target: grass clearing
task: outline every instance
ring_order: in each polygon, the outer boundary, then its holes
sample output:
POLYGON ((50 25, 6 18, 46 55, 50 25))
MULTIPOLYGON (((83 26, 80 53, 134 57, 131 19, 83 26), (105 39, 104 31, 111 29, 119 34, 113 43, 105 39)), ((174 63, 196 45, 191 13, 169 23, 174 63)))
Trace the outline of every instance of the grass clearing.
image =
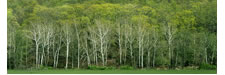
POLYGON ((57 69, 59 70, 8 70, 8 74, 216 74, 217 72, 217 70, 81 70, 73 69, 63 70, 57 69))

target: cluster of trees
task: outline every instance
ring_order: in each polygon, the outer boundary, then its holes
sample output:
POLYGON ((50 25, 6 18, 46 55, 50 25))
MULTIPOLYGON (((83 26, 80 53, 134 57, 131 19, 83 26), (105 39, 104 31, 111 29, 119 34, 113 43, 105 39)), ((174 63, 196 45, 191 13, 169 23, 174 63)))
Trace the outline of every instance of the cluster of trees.
POLYGON ((147 68, 166 67, 170 68, 192 66, 198 66, 201 64, 206 64, 217 65, 217 42, 216 38, 217 34, 217 0, 8 0, 8 8, 7 12, 8 14, 7 41, 8 69, 25 69, 34 67, 37 68, 44 66, 59 68, 85 68, 90 65, 107 66, 116 66, 127 65, 138 68, 147 68))

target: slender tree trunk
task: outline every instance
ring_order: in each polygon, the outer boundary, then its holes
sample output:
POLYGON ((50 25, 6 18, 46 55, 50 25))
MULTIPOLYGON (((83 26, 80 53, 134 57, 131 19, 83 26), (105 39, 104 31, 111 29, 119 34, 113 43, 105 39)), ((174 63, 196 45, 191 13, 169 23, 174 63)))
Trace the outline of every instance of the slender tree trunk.
POLYGON ((147 67, 150 68, 150 59, 151 61, 150 54, 150 50, 148 51, 147 62, 147 67))
POLYGON ((153 56, 153 67, 155 67, 155 62, 156 50, 156 46, 154 47, 153 56))
MULTIPOLYGON (((77 59, 79 60, 77 62, 78 63, 78 70, 80 66, 80 48, 79 48, 80 47, 80 44, 78 43, 78 56, 77 59)), ((79 41, 78 41, 79 42, 79 41)))
POLYGON ((77 59, 78 61, 77 62, 78 70, 80 67, 80 38, 77 25, 75 24, 76 33, 77 39, 78 48, 77 46, 78 54, 77 59))
POLYGON ((140 68, 141 64, 140 66, 141 63, 141 59, 140 61, 141 57, 140 59, 141 55, 141 42, 139 40, 139 54, 138 59, 139 63, 138 64, 140 68))
MULTIPOLYGON (((28 53, 27 46, 26 47, 26 67, 28 67, 27 64, 28 60, 27 62, 28 58, 27 60, 28 53)), ((27 42, 26 40, 26 43, 28 46, 27 42)))
POLYGON ((121 43, 121 39, 120 30, 119 33, 119 48, 120 60, 120 66, 122 63, 122 52, 121 43))
POLYGON ((133 57, 133 48, 131 42, 130 45, 130 51, 131 49, 130 53, 132 66, 134 66, 133 57))
POLYGON ((101 36, 100 38, 101 44, 100 42, 101 48, 102 60, 102 65, 104 66, 105 65, 104 62, 105 64, 104 58, 103 45, 103 38, 101 36))
MULTIPOLYGON (((85 39, 85 43, 86 49, 85 49, 87 57, 88 65, 89 67, 90 63, 90 58, 88 50, 87 39, 85 39)), ((86 37, 87 37, 87 36, 86 35, 86 37)))
POLYGON ((169 43, 169 49, 168 47, 169 53, 168 51, 169 55, 169 59, 170 63, 169 61, 170 65, 171 68, 171 51, 170 44, 170 40, 169 43))
POLYGON ((144 63, 143 59, 144 55, 144 48, 142 46, 141 53, 142 51, 141 56, 142 56, 141 59, 141 66, 143 70, 144 65, 143 61, 144 63))
POLYGON ((44 48, 46 47, 43 46, 41 59, 41 65, 43 65, 44 55, 44 48))
POLYGON ((178 56, 178 51, 176 51, 176 59, 175 66, 177 66, 178 56))
POLYGON ((36 40, 36 68, 40 67, 39 66, 38 63, 39 65, 38 60, 39 59, 38 56, 39 58, 38 54, 38 50, 39 46, 36 40))
POLYGON ((211 66, 213 63, 214 55, 214 51, 213 51, 211 59, 211 66))
POLYGON ((67 45, 66 58, 66 65, 65 67, 67 70, 68 66, 68 62, 69 50, 69 40, 67 40, 67 45))
POLYGON ((56 64, 56 69, 58 65, 59 53, 60 48, 57 52, 56 64))
POLYGON ((108 52, 107 48, 108 50, 108 45, 106 43, 106 47, 104 51, 105 51, 105 63, 107 66, 108 55, 107 50, 108 52))
POLYGON ((208 59, 207 52, 207 48, 203 49, 205 50, 205 60, 206 64, 208 64, 208 60, 206 59, 208 59))
POLYGON ((50 48, 50 43, 48 43, 47 52, 47 61, 46 59, 47 64, 46 65, 50 64, 49 63, 49 59, 50 51, 49 52, 50 48))
POLYGON ((127 37, 125 40, 125 44, 124 55, 124 64, 126 64, 126 60, 127 52, 127 40, 126 42, 127 37))
POLYGON ((96 46, 96 41, 94 44, 95 53, 95 57, 96 65, 98 65, 98 56, 96 46))
POLYGON ((73 70, 74 66, 73 64, 74 62, 74 57, 73 59, 74 55, 72 51, 72 63, 71 67, 73 70))

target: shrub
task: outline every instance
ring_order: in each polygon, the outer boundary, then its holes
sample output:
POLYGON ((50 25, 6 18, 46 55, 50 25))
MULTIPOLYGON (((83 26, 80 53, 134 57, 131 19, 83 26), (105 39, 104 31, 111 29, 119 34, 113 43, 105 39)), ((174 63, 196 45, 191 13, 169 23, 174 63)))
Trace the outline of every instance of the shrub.
POLYGON ((98 68, 96 67, 98 66, 93 65, 89 66, 88 67, 87 69, 93 70, 98 68))
POLYGON ((126 70, 130 70, 135 69, 133 67, 126 65, 122 66, 120 66, 120 69, 126 70))
POLYGON ((110 66, 105 69, 109 70, 113 70, 117 68, 116 67, 112 66, 110 66))
POLYGON ((53 69, 53 67, 45 66, 42 65, 38 68, 41 70, 48 70, 53 69))
POLYGON ((185 70, 197 70, 199 68, 196 66, 188 66, 183 68, 185 70))
POLYGON ((94 70, 104 70, 108 68, 103 66, 90 65, 90 67, 89 65, 87 69, 94 70))
POLYGON ((201 64, 199 67, 199 69, 209 70, 213 70, 217 69, 216 65, 205 64, 201 64))

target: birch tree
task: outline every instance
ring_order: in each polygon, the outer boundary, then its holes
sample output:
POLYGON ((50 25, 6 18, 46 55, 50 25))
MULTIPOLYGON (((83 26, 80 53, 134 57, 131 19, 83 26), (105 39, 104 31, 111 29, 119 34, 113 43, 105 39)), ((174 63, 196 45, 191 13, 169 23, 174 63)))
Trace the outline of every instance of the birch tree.
POLYGON ((56 69, 58 65, 59 55, 60 51, 62 47, 63 36, 63 32, 61 28, 60 30, 60 27, 56 27, 56 31, 55 29, 56 33, 55 31, 55 36, 53 40, 53 50, 54 54, 53 52, 54 60, 54 66, 56 69), (56 51, 55 49, 56 46, 56 51))
POLYGON ((107 40, 109 40, 105 37, 108 36, 109 28, 105 25, 108 25, 101 22, 98 20, 96 20, 97 30, 97 35, 100 41, 100 50, 102 62, 102 65, 105 66, 105 48, 107 44, 107 40))
POLYGON ((36 48, 36 68, 39 68, 39 62, 40 64, 39 59, 39 46, 41 42, 41 34, 42 36, 41 29, 42 31, 41 26, 41 25, 37 23, 32 23, 31 26, 32 26, 30 30, 31 32, 31 36, 28 35, 28 39, 29 38, 35 41, 35 46, 36 46, 35 50, 36 48))
POLYGON ((77 66, 79 70, 80 64, 80 30, 77 29, 79 29, 77 25, 78 24, 75 24, 75 28, 77 40, 77 49, 78 53, 77 58, 78 62, 77 60, 77 66))
POLYGON ((72 38, 71 36, 72 34, 71 26, 69 24, 65 24, 63 27, 65 28, 63 30, 66 44, 66 65, 65 67, 67 70, 68 66, 68 61, 69 53, 70 45, 72 38))
POLYGON ((157 45, 159 37, 157 28, 155 26, 153 29, 153 41, 154 39, 153 46, 154 49, 153 54, 153 64, 152 62, 154 68, 155 66, 155 61, 156 55, 157 45))
POLYGON ((15 60, 11 60, 16 58, 15 57, 14 55, 15 55, 17 45, 16 44, 16 34, 19 27, 19 25, 17 21, 16 22, 16 18, 13 14, 13 10, 11 9, 7 9, 7 53, 9 62, 8 60, 9 67, 10 66, 9 68, 13 67, 14 64, 15 66, 15 60), (13 62, 13 64, 9 64, 11 62, 13 62))
POLYGON ((90 56, 88 42, 88 36, 87 32, 84 32, 82 39, 83 37, 82 41, 83 39, 82 43, 83 42, 82 48, 84 49, 86 56, 88 67, 91 63, 90 56))
POLYGON ((132 25, 129 25, 128 28, 128 32, 127 37, 129 38, 127 38, 129 45, 130 53, 130 57, 132 65, 134 66, 134 60, 133 49, 133 45, 135 40, 135 36, 134 29, 132 25))
POLYGON ((120 41, 122 41, 121 28, 121 24, 119 23, 118 22, 117 27, 118 38, 119 50, 119 63, 122 64, 122 42, 120 41))
POLYGON ((170 63, 170 67, 172 64, 172 55, 173 51, 172 46, 174 38, 175 32, 176 34, 176 29, 175 25, 173 25, 170 23, 166 23, 164 27, 164 34, 166 38, 168 45, 168 55, 170 63))

